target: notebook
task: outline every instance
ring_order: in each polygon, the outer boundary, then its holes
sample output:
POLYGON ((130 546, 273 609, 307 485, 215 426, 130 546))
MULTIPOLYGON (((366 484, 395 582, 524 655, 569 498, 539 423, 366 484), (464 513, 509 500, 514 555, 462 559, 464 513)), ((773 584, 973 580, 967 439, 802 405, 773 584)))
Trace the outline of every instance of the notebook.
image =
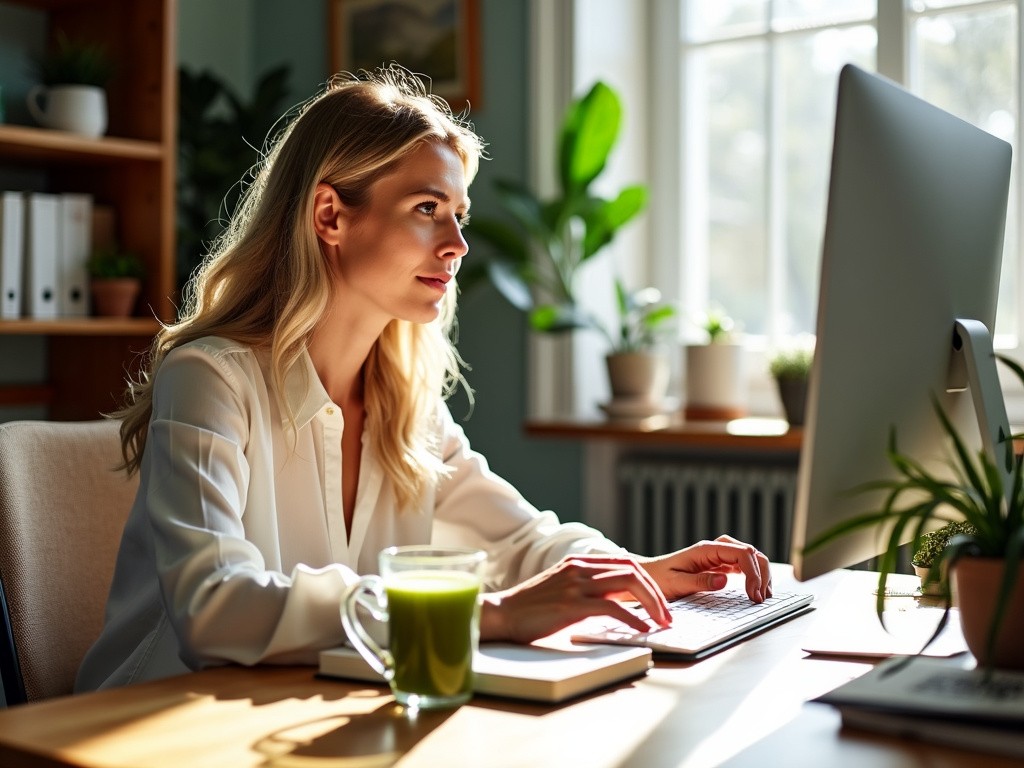
MULTIPOLYGON (((616 620, 597 617, 582 623, 572 636, 574 642, 616 644, 648 648, 656 655, 685 660, 697 660, 713 654, 811 609, 813 595, 793 592, 778 592, 761 603, 753 603, 742 590, 726 589, 719 591, 694 594, 668 603, 674 620, 671 627, 640 633, 616 620)), ((649 620, 647 612, 636 604, 629 607, 639 616, 649 620)))
MULTIPOLYGON (((531 644, 481 643, 474 661, 475 693, 553 703, 563 701, 619 682, 646 674, 652 663, 651 650, 635 647, 616 647, 605 645, 570 645, 560 648, 531 644)), ((382 679, 353 648, 339 647, 321 651, 319 658, 320 675, 377 683, 383 683, 382 679)))

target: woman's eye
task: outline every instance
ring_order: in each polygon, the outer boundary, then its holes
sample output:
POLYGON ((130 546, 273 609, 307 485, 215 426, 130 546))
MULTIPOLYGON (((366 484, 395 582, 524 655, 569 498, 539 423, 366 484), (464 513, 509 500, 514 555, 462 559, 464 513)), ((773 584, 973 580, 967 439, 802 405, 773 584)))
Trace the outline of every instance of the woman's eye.
POLYGON ((470 213, 456 213, 456 219, 460 228, 463 229, 467 227, 470 221, 470 213))
POLYGON ((430 201, 421 203, 417 206, 417 210, 429 216, 433 216, 436 211, 438 205, 436 201, 430 201))

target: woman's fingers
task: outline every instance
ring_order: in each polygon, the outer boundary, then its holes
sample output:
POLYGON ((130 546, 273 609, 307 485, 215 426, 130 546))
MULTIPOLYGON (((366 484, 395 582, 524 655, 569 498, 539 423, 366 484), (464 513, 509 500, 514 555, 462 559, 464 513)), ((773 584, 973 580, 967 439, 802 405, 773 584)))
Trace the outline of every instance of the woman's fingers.
POLYGON ((652 559, 645 564, 662 586, 664 592, 673 598, 699 591, 710 591, 725 587, 724 573, 743 573, 746 593, 754 602, 761 602, 772 595, 770 564, 768 558, 754 547, 729 536, 721 536, 713 541, 703 541, 669 555, 652 559))
POLYGON ((633 558, 617 556, 606 556, 586 555, 572 558, 566 562, 578 566, 589 574, 593 585, 604 596, 618 600, 633 599, 641 604, 653 621, 662 626, 671 625, 671 618, 665 598, 659 586, 650 573, 633 558))
POLYGON ((528 642, 550 634, 591 616, 609 616, 640 632, 650 631, 652 627, 648 621, 627 609, 615 597, 624 596, 641 604, 653 621, 663 626, 670 624, 667 605, 659 587, 649 574, 631 558, 594 556, 587 555, 567 559, 521 584, 501 592, 483 595, 482 638, 496 640, 500 639, 528 642))

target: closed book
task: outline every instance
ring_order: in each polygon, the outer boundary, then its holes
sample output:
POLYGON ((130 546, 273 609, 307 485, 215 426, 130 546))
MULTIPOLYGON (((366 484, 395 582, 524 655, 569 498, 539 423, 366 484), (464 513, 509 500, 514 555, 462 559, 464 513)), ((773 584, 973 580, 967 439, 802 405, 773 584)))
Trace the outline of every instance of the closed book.
POLYGON ((58 268, 58 314, 63 317, 83 317, 89 315, 89 293, 87 263, 90 255, 92 239, 92 196, 87 194, 65 193, 60 195, 59 257, 58 268))
POLYGON ((22 265, 24 245, 24 199, 22 193, 7 191, 0 194, 0 317, 7 319, 15 319, 21 317, 22 307, 22 265))
POLYGON ((896 657, 879 664, 865 674, 814 700, 837 707, 845 726, 981 751, 1024 757, 1024 672, 976 669, 972 657, 964 656, 956 658, 896 657))
MULTIPOLYGON (((647 673, 653 661, 650 649, 631 647, 575 645, 569 648, 499 643, 481 643, 474 661, 474 692, 481 694, 554 703, 562 701, 647 673)), ((340 647, 322 651, 319 657, 319 670, 322 675, 379 683, 383 680, 353 648, 340 647)))
POLYGON ((58 295, 57 288, 60 216, 60 200, 57 195, 44 193, 29 193, 26 197, 24 259, 23 265, 24 303, 25 314, 29 317, 39 319, 53 318, 57 317, 58 295))

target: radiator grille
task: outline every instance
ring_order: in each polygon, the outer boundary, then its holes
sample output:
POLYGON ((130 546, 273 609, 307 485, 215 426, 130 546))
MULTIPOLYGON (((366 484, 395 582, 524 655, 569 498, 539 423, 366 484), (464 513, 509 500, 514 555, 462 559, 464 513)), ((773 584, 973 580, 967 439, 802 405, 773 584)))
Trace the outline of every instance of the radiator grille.
POLYGON ((774 562, 788 562, 796 484, 796 466, 788 466, 682 462, 633 458, 621 461, 617 468, 620 508, 624 513, 620 539, 630 551, 645 555, 663 554, 701 540, 728 534, 755 545, 774 562))

